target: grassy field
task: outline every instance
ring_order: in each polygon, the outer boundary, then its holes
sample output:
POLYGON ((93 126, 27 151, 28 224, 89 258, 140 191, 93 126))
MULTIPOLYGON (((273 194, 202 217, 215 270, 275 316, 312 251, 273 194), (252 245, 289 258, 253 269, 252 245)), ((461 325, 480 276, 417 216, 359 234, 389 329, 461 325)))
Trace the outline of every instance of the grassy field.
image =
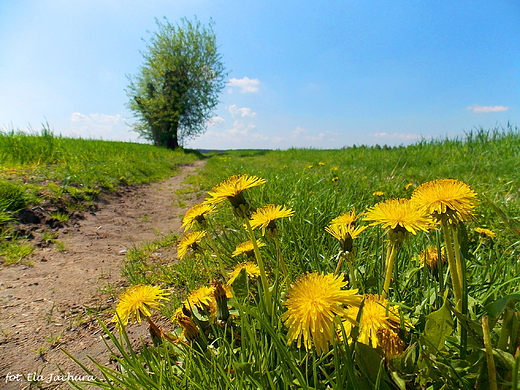
MULTIPOLYGON (((208 200, 221 193, 228 195, 204 216, 203 225, 195 224, 180 241, 169 237, 130 252, 125 267, 128 278, 135 287, 122 296, 117 313, 126 321, 138 312, 159 333, 152 318, 127 302, 145 300, 174 322, 178 332, 152 348, 144 348, 140 355, 126 354, 120 359, 125 375, 100 368, 116 388, 145 388, 404 389, 481 389, 518 388, 520 313, 517 306, 518 299, 520 229, 520 134, 517 129, 502 130, 476 130, 459 140, 425 141, 408 147, 386 148, 355 147, 337 150, 235 151, 213 154, 203 172, 191 179, 192 191, 209 191, 208 200), (453 179, 477 194, 470 221, 444 222, 414 234, 370 224, 365 213, 390 198, 410 198, 421 184, 438 179, 453 179), (269 204, 279 205, 294 212, 293 216, 275 218, 276 230, 247 229, 250 213, 269 204), (324 230, 335 217, 355 212, 357 216, 355 239, 338 239, 324 230), (174 243, 189 252, 176 264, 154 264, 147 254, 174 243), (266 183, 254 182, 232 176, 246 174, 264 179, 266 183), (423 251, 430 247, 441 260, 433 263, 423 251), (250 240, 249 250, 236 255, 237 246, 250 240), (245 189, 239 195, 231 196, 238 187, 245 189), (248 206, 236 206, 245 199, 248 206), (154 289, 145 293, 143 285, 154 289)), ((124 339, 113 338, 121 351, 125 350, 124 339)))
MULTIPOLYGON (((129 251, 123 269, 132 287, 122 295, 116 311, 122 324, 120 336, 105 329, 115 344, 121 369, 117 372, 101 365, 96 385, 103 388, 134 389, 496 389, 519 388, 520 313, 518 309, 520 270, 520 132, 515 128, 471 131, 464 139, 426 141, 407 147, 356 147, 334 150, 293 149, 285 151, 232 151, 210 155, 205 170, 189 179, 193 191, 208 191, 208 207, 181 239, 170 235, 129 251), (399 214, 401 225, 382 227, 372 213, 388 200, 417 198, 426 183, 439 179, 449 179, 465 188, 454 192, 459 198, 462 215, 435 213, 433 220, 417 202, 400 201, 414 207, 403 212, 392 202, 393 212, 399 214), (125 336, 124 325, 137 319, 148 321, 154 344, 133 352, 125 336), (178 245, 180 256, 179 262, 166 264, 152 255, 157 248, 178 245), (157 315, 170 318, 177 331, 166 335, 156 324, 157 315), (264 214, 265 229, 255 226, 267 204, 282 206, 286 213, 274 212, 264 214), (406 231, 415 217, 424 231, 406 231), (332 220, 343 215, 342 229, 334 230, 332 220), (252 242, 247 250, 236 250, 246 241, 252 242), (423 251, 431 247, 437 259, 423 251)), ((33 158, 34 173, 42 163, 33 158)), ((72 386, 82 388, 76 381, 72 386)))
POLYGON ((173 175, 179 165, 191 162, 198 158, 196 154, 170 151, 142 144, 66 138, 54 135, 48 127, 44 127, 39 134, 28 134, 16 131, 0 132, 0 259, 5 263, 15 263, 21 260, 33 250, 9 227, 9 223, 17 220, 19 211, 36 206, 51 206, 52 214, 47 217, 65 220, 71 212, 77 209, 85 209, 92 205, 101 191, 112 191, 122 186, 157 181, 173 175))

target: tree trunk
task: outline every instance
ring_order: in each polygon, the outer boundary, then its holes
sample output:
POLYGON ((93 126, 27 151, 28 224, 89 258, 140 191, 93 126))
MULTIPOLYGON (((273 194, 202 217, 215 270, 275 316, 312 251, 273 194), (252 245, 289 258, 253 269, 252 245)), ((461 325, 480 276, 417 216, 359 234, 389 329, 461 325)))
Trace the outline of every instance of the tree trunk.
POLYGON ((178 137, 178 129, 179 123, 178 119, 173 119, 175 120, 167 121, 163 122, 162 126, 161 137, 161 145, 169 149, 173 150, 179 148, 178 137))
POLYGON ((171 134, 169 134, 167 139, 166 140, 166 145, 167 149, 175 150, 175 149, 179 148, 178 140, 176 136, 175 137, 171 134))

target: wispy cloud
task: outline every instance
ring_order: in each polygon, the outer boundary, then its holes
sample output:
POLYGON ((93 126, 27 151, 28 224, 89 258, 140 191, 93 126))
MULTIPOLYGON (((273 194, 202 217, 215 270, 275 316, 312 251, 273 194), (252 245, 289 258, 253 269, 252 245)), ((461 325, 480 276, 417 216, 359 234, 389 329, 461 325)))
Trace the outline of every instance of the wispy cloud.
POLYGON ((409 140, 418 139, 422 138, 422 136, 417 134, 401 133, 392 133, 381 132, 377 133, 371 134, 372 137, 379 138, 398 139, 409 140))
POLYGON ((112 140, 120 140, 127 141, 131 140, 136 141, 138 137, 135 133, 131 132, 130 128, 126 124, 126 118, 118 114, 114 115, 100 113, 96 113, 87 115, 77 112, 73 112, 70 117, 71 127, 68 132, 70 136, 76 136, 84 138, 90 138, 112 140))
POLYGON ((206 125, 209 126, 219 126, 225 123, 225 119, 219 116, 214 116, 207 121, 206 125))
POLYGON ((318 141, 329 140, 333 139, 338 133, 330 131, 321 132, 317 134, 315 134, 308 130, 301 127, 297 127, 289 132, 290 138, 292 140, 318 141))
POLYGON ((253 118, 256 116, 256 112, 253 112, 251 108, 247 108, 247 107, 240 108, 236 105, 232 105, 228 106, 228 110, 231 114, 233 118, 241 118, 248 117, 253 118))
POLYGON ((260 79, 251 79, 247 77, 243 77, 242 79, 233 78, 229 80, 227 84, 232 88, 228 88, 228 92, 231 93, 235 90, 233 87, 239 88, 239 92, 245 93, 250 92, 248 93, 253 93, 258 92, 260 83, 260 79))
POLYGON ((226 108, 230 114, 232 121, 226 121, 220 117, 211 118, 210 122, 215 122, 215 125, 210 128, 203 134, 195 140, 190 142, 190 147, 199 147, 204 148, 211 144, 211 148, 222 149, 245 148, 274 148, 284 139, 279 136, 275 136, 258 131, 256 123, 257 117, 257 113, 248 107, 239 107, 233 104, 226 108))
POLYGON ((473 105, 466 108, 469 110, 471 110, 475 113, 482 113, 499 112, 503 112, 508 111, 509 108, 505 106, 487 106, 473 105))
POLYGON ((232 128, 225 131, 223 134, 224 137, 243 136, 251 136, 251 130, 255 129, 256 125, 251 120, 256 117, 257 114, 251 108, 245 107, 240 108, 236 105, 228 105, 228 110, 234 120, 232 128))
POLYGON ((72 114, 70 118, 71 122, 77 123, 80 122, 89 122, 89 118, 81 113, 76 112, 72 114))
POLYGON ((290 131, 290 136, 292 139, 296 139, 302 136, 307 133, 308 133, 308 130, 304 128, 300 127, 297 127, 290 131))

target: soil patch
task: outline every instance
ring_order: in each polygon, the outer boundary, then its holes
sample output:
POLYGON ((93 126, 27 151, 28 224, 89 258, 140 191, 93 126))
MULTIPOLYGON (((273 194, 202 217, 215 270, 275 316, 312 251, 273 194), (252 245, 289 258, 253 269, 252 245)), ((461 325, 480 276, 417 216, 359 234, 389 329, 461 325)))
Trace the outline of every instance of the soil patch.
MULTIPOLYGON (((60 252, 55 245, 47 247, 40 241, 40 247, 31 258, 32 266, 18 265, 0 268, 0 388, 11 389, 38 388, 69 388, 62 381, 60 369, 65 374, 86 375, 62 350, 66 350, 89 367, 94 368, 87 355, 104 364, 111 364, 103 337, 103 333, 96 321, 96 316, 107 322, 112 317, 108 310, 115 307, 117 294, 126 283, 121 274, 121 266, 126 250, 143 242, 155 240, 163 234, 180 231, 181 219, 188 207, 200 200, 195 195, 177 195, 176 191, 184 186, 183 182, 187 175, 192 174, 202 167, 205 162, 199 161, 192 165, 182 167, 178 175, 163 182, 132 188, 125 188, 98 203, 97 211, 84 214, 68 222, 66 226, 56 228, 57 239, 65 245, 60 252), (30 383, 27 379, 41 379, 30 383)), ((141 336, 149 336, 145 325, 135 325, 128 328, 130 336, 138 343, 141 336)))

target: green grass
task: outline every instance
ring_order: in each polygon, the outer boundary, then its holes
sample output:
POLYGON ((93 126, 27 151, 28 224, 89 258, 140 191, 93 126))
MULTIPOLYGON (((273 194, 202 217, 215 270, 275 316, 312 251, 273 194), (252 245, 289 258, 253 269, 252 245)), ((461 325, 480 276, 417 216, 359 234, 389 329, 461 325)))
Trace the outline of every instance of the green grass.
MULTIPOLYGON (((142 144, 96 140, 74 139, 54 135, 48 125, 43 127, 40 133, 30 134, 19 131, 0 131, 0 231, 6 235, 10 224, 17 221, 16 211, 37 205, 49 205, 56 206, 62 211, 54 212, 51 217, 61 222, 67 222, 69 211, 85 209, 94 202, 102 191, 112 191, 126 185, 132 185, 162 180, 176 174, 179 166, 192 162, 199 158, 197 154, 181 151, 173 151, 142 144)), ((4 249, 0 254, 0 258, 6 257, 4 249)), ((2 244, 3 248, 10 247, 2 244)))
POLYGON ((32 184, 38 185, 50 180, 66 192, 70 186, 78 190, 82 187, 113 189, 125 184, 137 184, 164 179, 174 173, 178 165, 187 163, 197 159, 196 155, 178 151, 174 152, 166 149, 154 147, 150 145, 111 141, 76 139, 56 136, 45 127, 39 135, 13 131, 0 133, 0 168, 4 179, 23 179, 32 184))
MULTIPOLYGON (((285 205, 295 211, 294 216, 277 221, 281 253, 290 271, 286 282, 281 276, 275 239, 267 236, 261 238, 265 244, 255 261, 264 261, 268 274, 269 292, 257 281, 241 275, 233 285, 235 296, 229 300, 232 316, 228 321, 214 321, 203 312, 194 310, 192 316, 201 334, 187 344, 158 343, 156 347, 146 346, 138 353, 112 335, 120 357, 121 372, 99 365, 102 375, 96 385, 105 388, 179 388, 382 389, 454 389, 495 388, 489 383, 496 377, 499 388, 518 388, 520 311, 518 307, 520 271, 519 259, 520 249, 520 132, 515 128, 474 130, 463 139, 423 141, 408 147, 354 147, 336 150, 293 149, 286 151, 232 151, 212 155, 203 172, 189 179, 194 191, 207 191, 230 176, 245 173, 266 179, 267 184, 244 191, 247 201, 254 208, 269 204, 285 205), (398 358, 386 357, 381 347, 373 348, 357 341, 357 327, 342 338, 335 338, 329 352, 324 354, 287 344, 287 329, 282 320, 290 284, 307 272, 334 273, 338 263, 339 243, 323 229, 332 219, 354 208, 359 213, 385 199, 410 196, 415 188, 426 181, 446 178, 461 180, 478 193, 480 203, 476 210, 476 220, 460 227, 459 240, 465 267, 464 303, 462 309, 455 306, 447 265, 434 270, 411 260, 429 245, 440 246, 444 240, 439 230, 410 236, 399 250, 388 299, 398 306, 401 319, 398 332, 406 348, 398 358), (484 238, 473 230, 483 226, 497 233, 496 239, 484 238), (489 317, 489 332, 481 324, 489 317), (491 364, 490 354, 496 357, 491 364)), ((220 273, 219 258, 228 270, 244 259, 230 256, 237 244, 251 239, 241 219, 237 219, 227 201, 219 205, 218 213, 210 215, 207 230, 212 239, 200 243, 197 250, 178 263, 166 263, 154 254, 158 248, 172 246, 176 238, 171 236, 128 253, 125 269, 129 282, 160 285, 174 292, 170 302, 161 311, 169 319, 187 293, 215 279, 225 282, 226 276, 220 273)), ((372 226, 354 240, 355 256, 353 263, 357 286, 361 294, 381 294, 388 238, 379 226, 372 226)), ((349 276, 349 269, 345 263, 340 270, 349 276)), ((257 228, 255 238, 262 237, 257 228)))

